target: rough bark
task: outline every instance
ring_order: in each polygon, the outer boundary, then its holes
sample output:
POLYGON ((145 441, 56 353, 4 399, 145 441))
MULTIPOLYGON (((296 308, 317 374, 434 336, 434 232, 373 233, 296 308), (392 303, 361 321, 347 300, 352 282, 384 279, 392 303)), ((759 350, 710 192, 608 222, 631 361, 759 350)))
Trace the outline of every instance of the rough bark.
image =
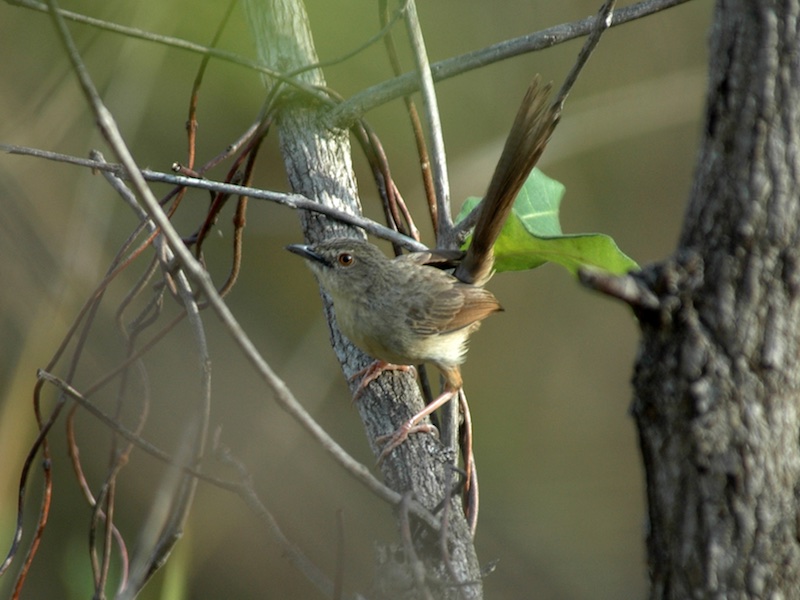
MULTIPOLYGON (((282 100, 278 121, 282 151, 289 180, 294 192, 336 208, 358 214, 361 210, 355 177, 352 169, 348 131, 325 127, 326 106, 309 102, 297 93, 282 100)), ((471 535, 456 493, 449 505, 447 557, 443 553, 436 534, 423 528, 411 526, 415 556, 407 556, 402 546, 387 548, 378 559, 377 580, 370 598, 424 598, 423 588, 437 598, 480 599, 482 595, 479 566, 471 535)), ((297 0, 247 0, 246 6, 261 60, 270 67, 285 72, 318 62, 304 6, 297 0)), ((380 465, 385 482, 397 492, 406 492, 431 510, 440 505, 455 477, 449 474, 452 459, 433 435, 413 435, 380 465)), ((377 456, 381 449, 375 439, 389 433, 424 407, 414 374, 396 372, 383 376, 360 396, 356 404, 371 445, 377 456)), ((330 324, 332 344, 348 379, 373 361, 339 333, 329 299, 323 294, 326 315, 330 324)), ((312 241, 338 236, 364 236, 361 232, 317 214, 303 213, 301 219, 306 239, 312 241)), ((325 86, 324 74, 316 68, 300 75, 309 84, 325 86)), ((341 407, 352 415, 350 398, 343 398, 341 407)), ((402 509, 398 507, 399 527, 407 530, 402 509)), ((350 384, 353 391, 358 383, 357 379, 350 384)))
POLYGON ((800 4, 798 0, 772 1, 719 0, 710 39, 711 54, 705 130, 679 247, 674 259, 646 270, 643 278, 660 299, 661 311, 641 312, 642 341, 634 377, 635 395, 632 409, 639 431, 647 482, 649 509, 648 550, 652 598, 791 598, 800 595, 800 545, 798 527, 798 495, 800 480, 800 301, 800 197, 800 136, 800 4))

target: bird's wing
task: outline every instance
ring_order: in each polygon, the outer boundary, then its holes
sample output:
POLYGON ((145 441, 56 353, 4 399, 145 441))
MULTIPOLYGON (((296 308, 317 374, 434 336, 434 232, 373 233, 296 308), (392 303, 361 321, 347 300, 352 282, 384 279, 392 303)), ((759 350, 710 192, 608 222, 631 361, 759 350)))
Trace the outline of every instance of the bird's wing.
POLYGON ((422 335, 444 334, 468 327, 482 320, 494 312, 503 310, 493 294, 486 289, 462 283, 442 271, 431 269, 425 278, 425 284, 417 286, 418 290, 410 300, 406 318, 408 326, 415 332, 422 335))

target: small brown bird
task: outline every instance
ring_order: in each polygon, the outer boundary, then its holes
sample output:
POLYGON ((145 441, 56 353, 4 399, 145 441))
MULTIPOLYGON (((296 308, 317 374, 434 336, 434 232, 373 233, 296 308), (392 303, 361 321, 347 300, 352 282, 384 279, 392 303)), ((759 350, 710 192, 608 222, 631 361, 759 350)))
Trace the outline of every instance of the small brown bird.
POLYGON ((441 395, 401 427, 389 440, 381 455, 381 460, 413 431, 420 421, 450 399, 462 386, 460 367, 466 356, 468 339, 479 327, 482 320, 502 308, 493 294, 484 288, 462 282, 435 265, 447 261, 437 252, 417 252, 389 259, 375 245, 355 239, 337 238, 311 245, 290 245, 286 249, 305 258, 322 286, 331 296, 339 328, 355 345, 380 362, 368 369, 360 385, 361 389, 388 365, 411 365, 429 363, 437 367, 444 376, 445 384, 441 395))
MULTIPOLYGON (((475 224, 472 242, 467 253, 434 251, 413 253, 390 259, 372 244, 352 239, 334 239, 311 245, 290 245, 289 250, 307 259, 320 284, 332 297, 338 324, 343 334, 379 362, 367 369, 359 387, 359 392, 388 365, 410 365, 430 362, 442 372, 445 382, 442 394, 397 430, 382 451, 379 462, 411 432, 420 429, 419 422, 454 396, 462 386, 460 367, 465 358, 468 340, 487 316, 502 309, 494 295, 483 287, 493 273, 493 248, 516 197, 542 153, 560 117, 561 104, 549 102, 550 84, 542 85, 538 76, 531 83, 521 104, 488 188, 475 224), (442 269, 445 264, 455 269, 453 275, 442 269)), ((465 464, 471 465, 470 437, 465 454, 465 464)))

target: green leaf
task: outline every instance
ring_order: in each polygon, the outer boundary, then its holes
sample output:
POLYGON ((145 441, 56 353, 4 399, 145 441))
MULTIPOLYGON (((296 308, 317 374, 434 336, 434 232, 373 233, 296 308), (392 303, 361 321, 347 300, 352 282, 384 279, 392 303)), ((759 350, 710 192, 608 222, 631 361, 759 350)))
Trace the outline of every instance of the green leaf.
MULTIPOLYGON (((547 262, 553 262, 562 265, 575 275, 580 266, 595 267, 614 274, 621 274, 638 269, 638 265, 620 250, 612 238, 604 234, 563 234, 559 220, 559 208, 565 189, 561 183, 548 177, 538 169, 534 169, 515 200, 513 208, 494 247, 495 259, 495 269, 499 272, 504 271, 533 269, 547 262)), ((470 197, 466 200, 456 220, 461 221, 480 202, 479 198, 470 197)), ((465 248, 470 244, 468 238, 465 248)))

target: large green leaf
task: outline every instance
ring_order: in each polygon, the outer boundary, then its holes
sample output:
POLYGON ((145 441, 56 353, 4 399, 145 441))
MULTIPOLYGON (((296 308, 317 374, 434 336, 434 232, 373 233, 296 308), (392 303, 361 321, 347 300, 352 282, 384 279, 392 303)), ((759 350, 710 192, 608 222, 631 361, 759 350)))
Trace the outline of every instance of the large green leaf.
MULTIPOLYGON (((598 268, 614 274, 622 274, 639 268, 634 261, 622 252, 612 238, 604 234, 563 234, 559 220, 559 207, 565 188, 561 183, 548 177, 538 169, 534 169, 515 200, 514 206, 494 247, 496 271, 504 271, 533 269, 547 262, 553 262, 562 265, 575 275, 579 267, 586 266, 598 268)), ((480 199, 472 197, 467 199, 456 220, 461 221, 479 203, 480 199)), ((469 245, 469 238, 464 247, 469 245)))

